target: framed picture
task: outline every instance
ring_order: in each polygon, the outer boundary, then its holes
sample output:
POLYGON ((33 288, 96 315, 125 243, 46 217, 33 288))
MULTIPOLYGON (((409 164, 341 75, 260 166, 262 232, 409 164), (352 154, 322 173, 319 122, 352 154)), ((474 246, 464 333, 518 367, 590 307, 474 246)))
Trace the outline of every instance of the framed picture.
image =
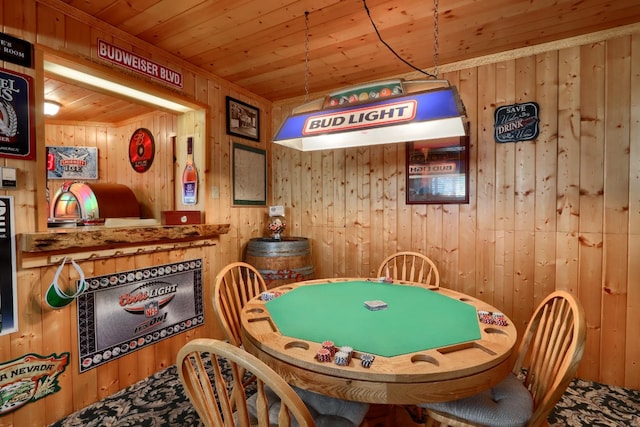
POLYGON ((0 245, 0 268, 3 273, 0 276, 0 300, 2 303, 0 313, 0 336, 18 331, 18 310, 17 287, 16 260, 17 258, 15 238, 15 221, 14 196, 0 196, 0 223, 2 226, 2 231, 0 234, 0 242, 5 242, 0 245))
POLYGON ((226 99, 227 126, 227 134, 244 138, 256 141, 260 140, 260 115, 259 109, 243 102, 227 96, 226 99))
MULTIPOLYGON (((25 160, 33 160, 36 156, 36 145, 34 111, 34 79, 30 76, 4 69, 0 69, 0 80, 2 84, 2 96, 0 100, 0 124, 0 157, 15 158, 25 160)), ((5 46, 3 50, 11 50, 5 46)))
POLYGON ((233 143, 232 167, 233 175, 233 205, 247 205, 266 206, 266 195, 267 191, 266 182, 266 151, 261 149, 243 145, 237 143, 233 143))
POLYGON ((407 143, 406 168, 407 166, 406 204, 450 204, 454 203, 465 204, 469 202, 469 136, 407 143))

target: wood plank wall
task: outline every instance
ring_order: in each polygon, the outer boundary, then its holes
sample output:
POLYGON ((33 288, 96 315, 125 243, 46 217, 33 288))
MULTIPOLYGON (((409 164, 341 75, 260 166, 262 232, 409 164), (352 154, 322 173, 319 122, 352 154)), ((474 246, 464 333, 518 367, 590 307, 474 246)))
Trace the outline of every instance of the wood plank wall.
MULTIPOLYGON (((273 145, 272 203, 286 205, 289 218, 289 234, 311 238, 316 277, 374 276, 383 257, 400 250, 415 250, 431 256, 440 268, 442 285, 477 296, 502 309, 522 331, 535 306, 553 289, 566 289, 581 299, 589 322, 586 351, 578 373, 581 378, 640 389, 640 345, 636 335, 640 319, 640 195, 640 33, 582 45, 572 46, 451 71, 442 76, 458 86, 471 123, 470 203, 466 205, 406 205, 405 200, 405 144, 304 153, 273 145), (535 100, 540 106, 541 133, 535 142, 497 144, 494 140, 494 110, 499 106, 535 100)), ((300 99, 276 103, 273 112, 274 126, 278 126, 300 99)))
MULTIPOLYGON (((54 275, 57 266, 17 269, 19 329, 16 333, 0 336, 0 364, 33 353, 44 355, 71 352, 70 364, 59 378, 60 391, 0 417, 0 426, 45 426, 174 363, 178 349, 191 338, 205 336, 222 336, 210 306, 212 283, 219 268, 240 258, 248 239, 266 234, 267 209, 263 207, 234 207, 231 203, 231 139, 225 132, 225 97, 230 96, 258 107, 261 112, 261 143, 234 138, 243 144, 266 148, 267 135, 271 134, 271 103, 212 75, 204 73, 168 54, 88 17, 71 16, 32 0, 24 0, 18 8, 13 0, 0 0, 0 31, 31 42, 36 46, 36 57, 42 58, 39 46, 60 51, 69 56, 100 63, 95 53, 97 38, 102 39, 184 73, 183 95, 207 106, 207 129, 200 134, 206 146, 207 157, 203 163, 201 187, 202 205, 208 223, 231 223, 229 234, 221 235, 215 246, 170 251, 83 262, 79 264, 88 277, 172 262, 179 259, 204 258, 203 277, 205 285, 205 326, 172 337, 82 374, 78 374, 77 341, 77 325, 75 303, 56 311, 43 307, 43 296, 54 275)), ((0 192, 14 197, 16 234, 39 231, 39 222, 46 222, 44 208, 39 210, 37 188, 45 185, 44 153, 46 145, 94 145, 100 148, 100 175, 106 180, 131 186, 143 206, 143 216, 156 216, 159 211, 172 208, 167 200, 173 200, 170 178, 171 160, 165 151, 181 120, 191 122, 193 117, 182 118, 160 113, 133 119, 129 122, 113 126, 97 123, 52 123, 45 126, 41 110, 36 108, 37 161, 0 158, 0 165, 18 168, 18 190, 0 192), (155 153, 158 168, 145 174, 134 174, 123 149, 137 126, 151 128, 160 150, 155 153)), ((34 77, 36 91, 43 90, 41 64, 32 69, 0 61, 0 67, 34 77)), ((68 269, 66 279, 75 279, 72 269, 68 269)), ((36 100, 41 101, 44 95, 36 92, 36 100)))
MULTIPOLYGON (((441 268, 443 285, 482 297, 505 311, 521 329, 537 301, 553 289, 562 288, 577 294, 585 307, 589 323, 588 347, 579 374, 583 378, 640 388, 640 346, 635 333, 640 320, 639 258, 640 252, 640 141, 640 33, 447 72, 445 76, 458 86, 472 122, 471 203, 467 205, 405 205, 404 200, 405 176, 404 144, 303 154, 275 146, 270 155, 270 202, 287 206, 288 234, 310 237, 317 276, 372 276, 384 255, 400 249, 416 249, 433 257, 441 268), (496 144, 493 140, 493 110, 498 106, 532 99, 541 104, 542 132, 536 143, 496 144)), ((98 37, 183 72, 185 96, 209 106, 204 194, 208 223, 231 223, 230 233, 220 237, 218 245, 207 250, 193 249, 81 263, 87 275, 97 275, 186 258, 205 257, 205 283, 210 283, 220 267, 239 258, 248 239, 265 234, 266 208, 240 208, 231 206, 231 138, 225 134, 225 95, 229 95, 261 108, 261 142, 238 141, 270 150, 271 123, 278 125, 295 101, 284 102, 272 111, 270 103, 88 17, 72 17, 31 0, 24 0, 18 9, 12 0, 0 0, 2 31, 43 46, 97 62, 94 46, 98 37)), ((19 425, 44 426, 173 362, 177 350, 189 337, 205 335, 214 324, 177 336, 81 375, 77 373, 75 309, 47 311, 41 307, 42 295, 54 273, 54 267, 18 269, 19 332, 0 337, 0 363, 32 353, 71 352, 72 362, 60 380, 61 391, 0 418, 0 426, 19 425)), ((19 189, 1 192, 15 197, 17 233, 36 232, 39 218, 36 188, 44 183, 44 170, 31 161, 0 158, 0 165, 18 168, 19 189)), ((41 114, 36 120, 39 158, 44 155, 45 127, 41 114)), ((38 71, 3 62, 1 67, 37 77, 38 71)))
MULTIPOLYGON (((174 171, 174 166, 172 137, 176 135, 176 116, 166 113, 158 113, 132 119, 115 125, 95 123, 62 123, 54 121, 45 125, 45 140, 47 146, 71 146, 94 147, 98 149, 98 183, 116 183, 126 185, 134 192, 139 204, 142 218, 153 218, 160 219, 161 211, 175 209, 174 196, 175 177, 166 171, 174 171), (129 138, 138 128, 147 128, 153 136, 156 148, 152 165, 146 173, 137 173, 128 163, 129 138)), ((66 180, 47 180, 48 190, 51 200, 66 180)))

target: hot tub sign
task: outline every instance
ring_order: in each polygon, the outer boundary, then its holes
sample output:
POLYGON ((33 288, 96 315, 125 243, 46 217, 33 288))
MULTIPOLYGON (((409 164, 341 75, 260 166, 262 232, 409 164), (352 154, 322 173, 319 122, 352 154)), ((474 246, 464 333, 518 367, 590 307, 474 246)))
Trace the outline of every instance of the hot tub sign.
POLYGON ((499 143, 524 141, 537 139, 539 132, 539 107, 537 103, 533 102, 517 104, 504 106, 497 108, 495 112, 495 140, 499 143))
POLYGON ((0 416, 11 412, 28 403, 33 402, 61 390, 57 379, 64 371, 69 362, 69 352, 58 355, 54 354, 47 356, 42 356, 35 354, 28 354, 22 357, 0 365, 0 416))

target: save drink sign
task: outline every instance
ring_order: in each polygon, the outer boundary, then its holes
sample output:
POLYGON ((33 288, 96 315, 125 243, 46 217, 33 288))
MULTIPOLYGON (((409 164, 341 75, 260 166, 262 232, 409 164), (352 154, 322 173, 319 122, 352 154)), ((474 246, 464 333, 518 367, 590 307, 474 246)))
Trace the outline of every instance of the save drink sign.
POLYGON ((495 111, 495 140, 499 143, 524 141, 537 139, 539 132, 539 108, 537 103, 533 102, 516 104, 499 107, 495 111))
POLYGON ((182 73, 170 69, 160 64, 140 56, 100 39, 98 39, 98 55, 100 58, 122 66, 134 71, 172 85, 179 88, 183 88, 183 78, 182 73))

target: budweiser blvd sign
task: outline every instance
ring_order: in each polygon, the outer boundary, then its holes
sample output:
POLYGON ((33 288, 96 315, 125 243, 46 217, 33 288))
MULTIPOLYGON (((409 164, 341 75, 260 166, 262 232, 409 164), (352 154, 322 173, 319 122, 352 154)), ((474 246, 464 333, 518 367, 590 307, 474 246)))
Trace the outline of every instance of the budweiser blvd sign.
POLYGON ((140 56, 100 39, 98 39, 98 55, 100 58, 142 74, 179 88, 183 88, 183 77, 181 73, 170 69, 160 64, 140 56))

